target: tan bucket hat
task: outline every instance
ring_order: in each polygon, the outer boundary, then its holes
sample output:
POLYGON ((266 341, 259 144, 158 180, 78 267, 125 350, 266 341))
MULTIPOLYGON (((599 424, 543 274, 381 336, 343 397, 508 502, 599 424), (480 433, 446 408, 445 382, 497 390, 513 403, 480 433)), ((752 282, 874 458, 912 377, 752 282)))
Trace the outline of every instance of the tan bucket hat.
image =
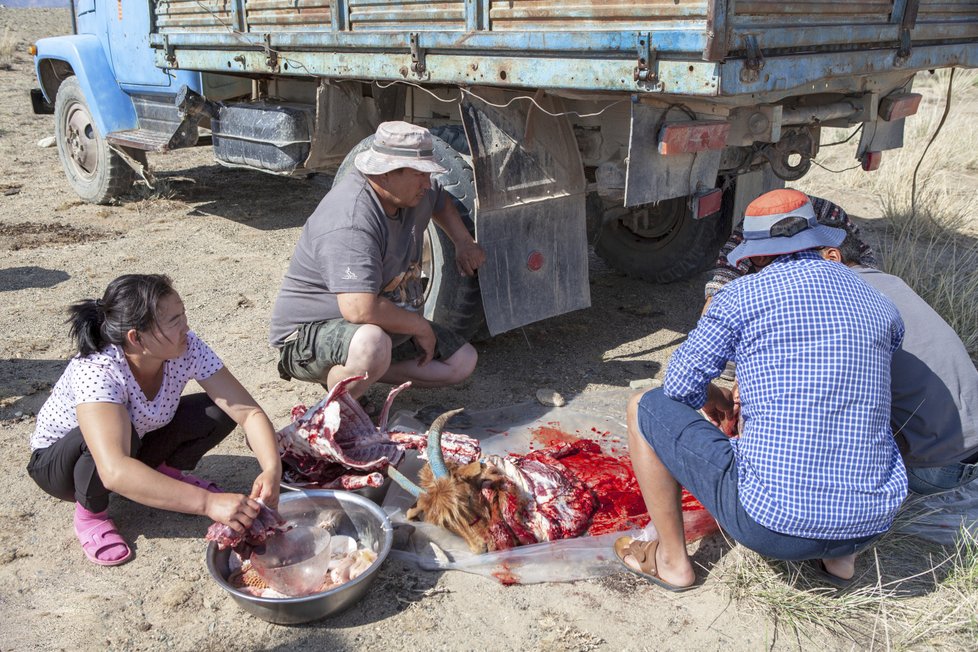
POLYGON ((402 168, 409 168, 428 173, 443 173, 448 171, 436 161, 433 154, 433 141, 431 133, 427 129, 402 121, 382 122, 378 127, 370 148, 358 154, 354 160, 355 167, 365 175, 378 175, 402 168))

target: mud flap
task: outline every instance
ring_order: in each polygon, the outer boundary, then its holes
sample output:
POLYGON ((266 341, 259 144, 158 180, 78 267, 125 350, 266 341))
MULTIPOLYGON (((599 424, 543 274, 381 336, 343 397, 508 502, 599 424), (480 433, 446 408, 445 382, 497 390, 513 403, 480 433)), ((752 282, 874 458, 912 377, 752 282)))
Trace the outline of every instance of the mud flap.
MULTIPOLYGON (((487 261, 478 273, 488 329, 494 335, 553 316, 590 306, 585 211, 585 179, 577 144, 568 117, 551 117, 523 99, 500 108, 470 96, 462 104, 462 118, 471 149, 477 197, 476 237, 486 251, 487 261)), ((499 106, 513 98, 493 89, 481 88, 478 95, 499 106)), ((560 100, 537 93, 536 102, 552 113, 562 113, 560 100)))
POLYGON ((685 196, 691 196, 715 187, 722 150, 716 149, 666 156, 661 155, 658 150, 659 131, 667 122, 691 120, 679 107, 661 108, 633 102, 631 116, 631 129, 628 156, 624 206, 629 207, 685 196))
POLYGON ((372 134, 381 120, 377 107, 373 99, 361 96, 358 84, 335 84, 322 79, 317 86, 315 116, 309 155, 302 166, 307 170, 337 168, 348 152, 366 137, 372 134))

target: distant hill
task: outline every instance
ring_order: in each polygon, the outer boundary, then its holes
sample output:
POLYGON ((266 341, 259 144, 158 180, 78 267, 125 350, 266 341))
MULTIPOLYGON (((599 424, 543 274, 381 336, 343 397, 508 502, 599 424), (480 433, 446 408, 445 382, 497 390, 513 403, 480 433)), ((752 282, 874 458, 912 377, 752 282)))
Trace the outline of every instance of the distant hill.
POLYGON ((56 8, 68 7, 70 4, 69 0, 0 0, 0 5, 11 8, 22 8, 26 7, 41 8, 47 8, 58 7, 56 8))

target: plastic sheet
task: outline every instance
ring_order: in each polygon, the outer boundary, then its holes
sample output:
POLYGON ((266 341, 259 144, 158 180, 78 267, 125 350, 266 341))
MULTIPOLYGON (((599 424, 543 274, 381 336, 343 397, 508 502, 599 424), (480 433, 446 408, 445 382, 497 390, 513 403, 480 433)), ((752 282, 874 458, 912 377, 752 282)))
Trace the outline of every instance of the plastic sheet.
MULTIPOLYGON (((459 570, 494 578, 505 584, 569 581, 618 573, 622 568, 612 550, 614 539, 624 534, 647 539, 656 536, 652 525, 629 530, 523 546, 508 550, 479 554, 472 553, 461 538, 443 529, 422 522, 406 520, 404 512, 414 504, 414 498, 397 485, 392 485, 382 504, 395 526, 395 547, 391 555, 427 570, 459 570)), ((597 441, 605 453, 615 456, 627 456, 627 431, 624 423, 610 417, 565 407, 557 408, 545 407, 535 402, 527 402, 498 409, 466 414, 469 420, 465 428, 447 427, 451 432, 460 432, 479 439, 485 455, 529 452, 547 447, 554 440, 584 438, 597 441)), ((623 414, 628 391, 590 397, 590 411, 623 414)), ((705 510, 684 512, 688 532, 700 536, 717 531, 716 523, 705 510)), ((393 420, 392 429, 423 431, 425 426, 404 413, 398 413, 393 420)), ((399 468, 408 477, 415 478, 423 463, 411 451, 399 468)), ((641 519, 634 519, 634 524, 648 523, 646 515, 641 519)))

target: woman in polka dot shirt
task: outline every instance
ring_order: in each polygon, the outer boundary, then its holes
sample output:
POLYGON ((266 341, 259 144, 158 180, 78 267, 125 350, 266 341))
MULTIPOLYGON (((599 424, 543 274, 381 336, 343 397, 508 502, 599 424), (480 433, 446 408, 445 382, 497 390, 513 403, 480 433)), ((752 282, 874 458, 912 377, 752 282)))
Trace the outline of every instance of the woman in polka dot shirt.
POLYGON ((100 300, 83 300, 70 306, 71 335, 79 348, 38 414, 28 473, 44 491, 63 500, 75 502, 74 530, 89 561, 101 565, 118 565, 133 555, 106 512, 112 491, 147 506, 204 516, 242 532, 258 514, 257 498, 274 508, 278 504, 281 469, 273 426, 256 402, 205 343, 189 330, 183 303, 165 275, 124 275, 111 282, 100 300), (221 442, 239 424, 262 469, 248 495, 223 492, 213 483, 184 472, 195 467, 204 454, 221 442), (207 393, 180 395, 192 378, 207 393))

